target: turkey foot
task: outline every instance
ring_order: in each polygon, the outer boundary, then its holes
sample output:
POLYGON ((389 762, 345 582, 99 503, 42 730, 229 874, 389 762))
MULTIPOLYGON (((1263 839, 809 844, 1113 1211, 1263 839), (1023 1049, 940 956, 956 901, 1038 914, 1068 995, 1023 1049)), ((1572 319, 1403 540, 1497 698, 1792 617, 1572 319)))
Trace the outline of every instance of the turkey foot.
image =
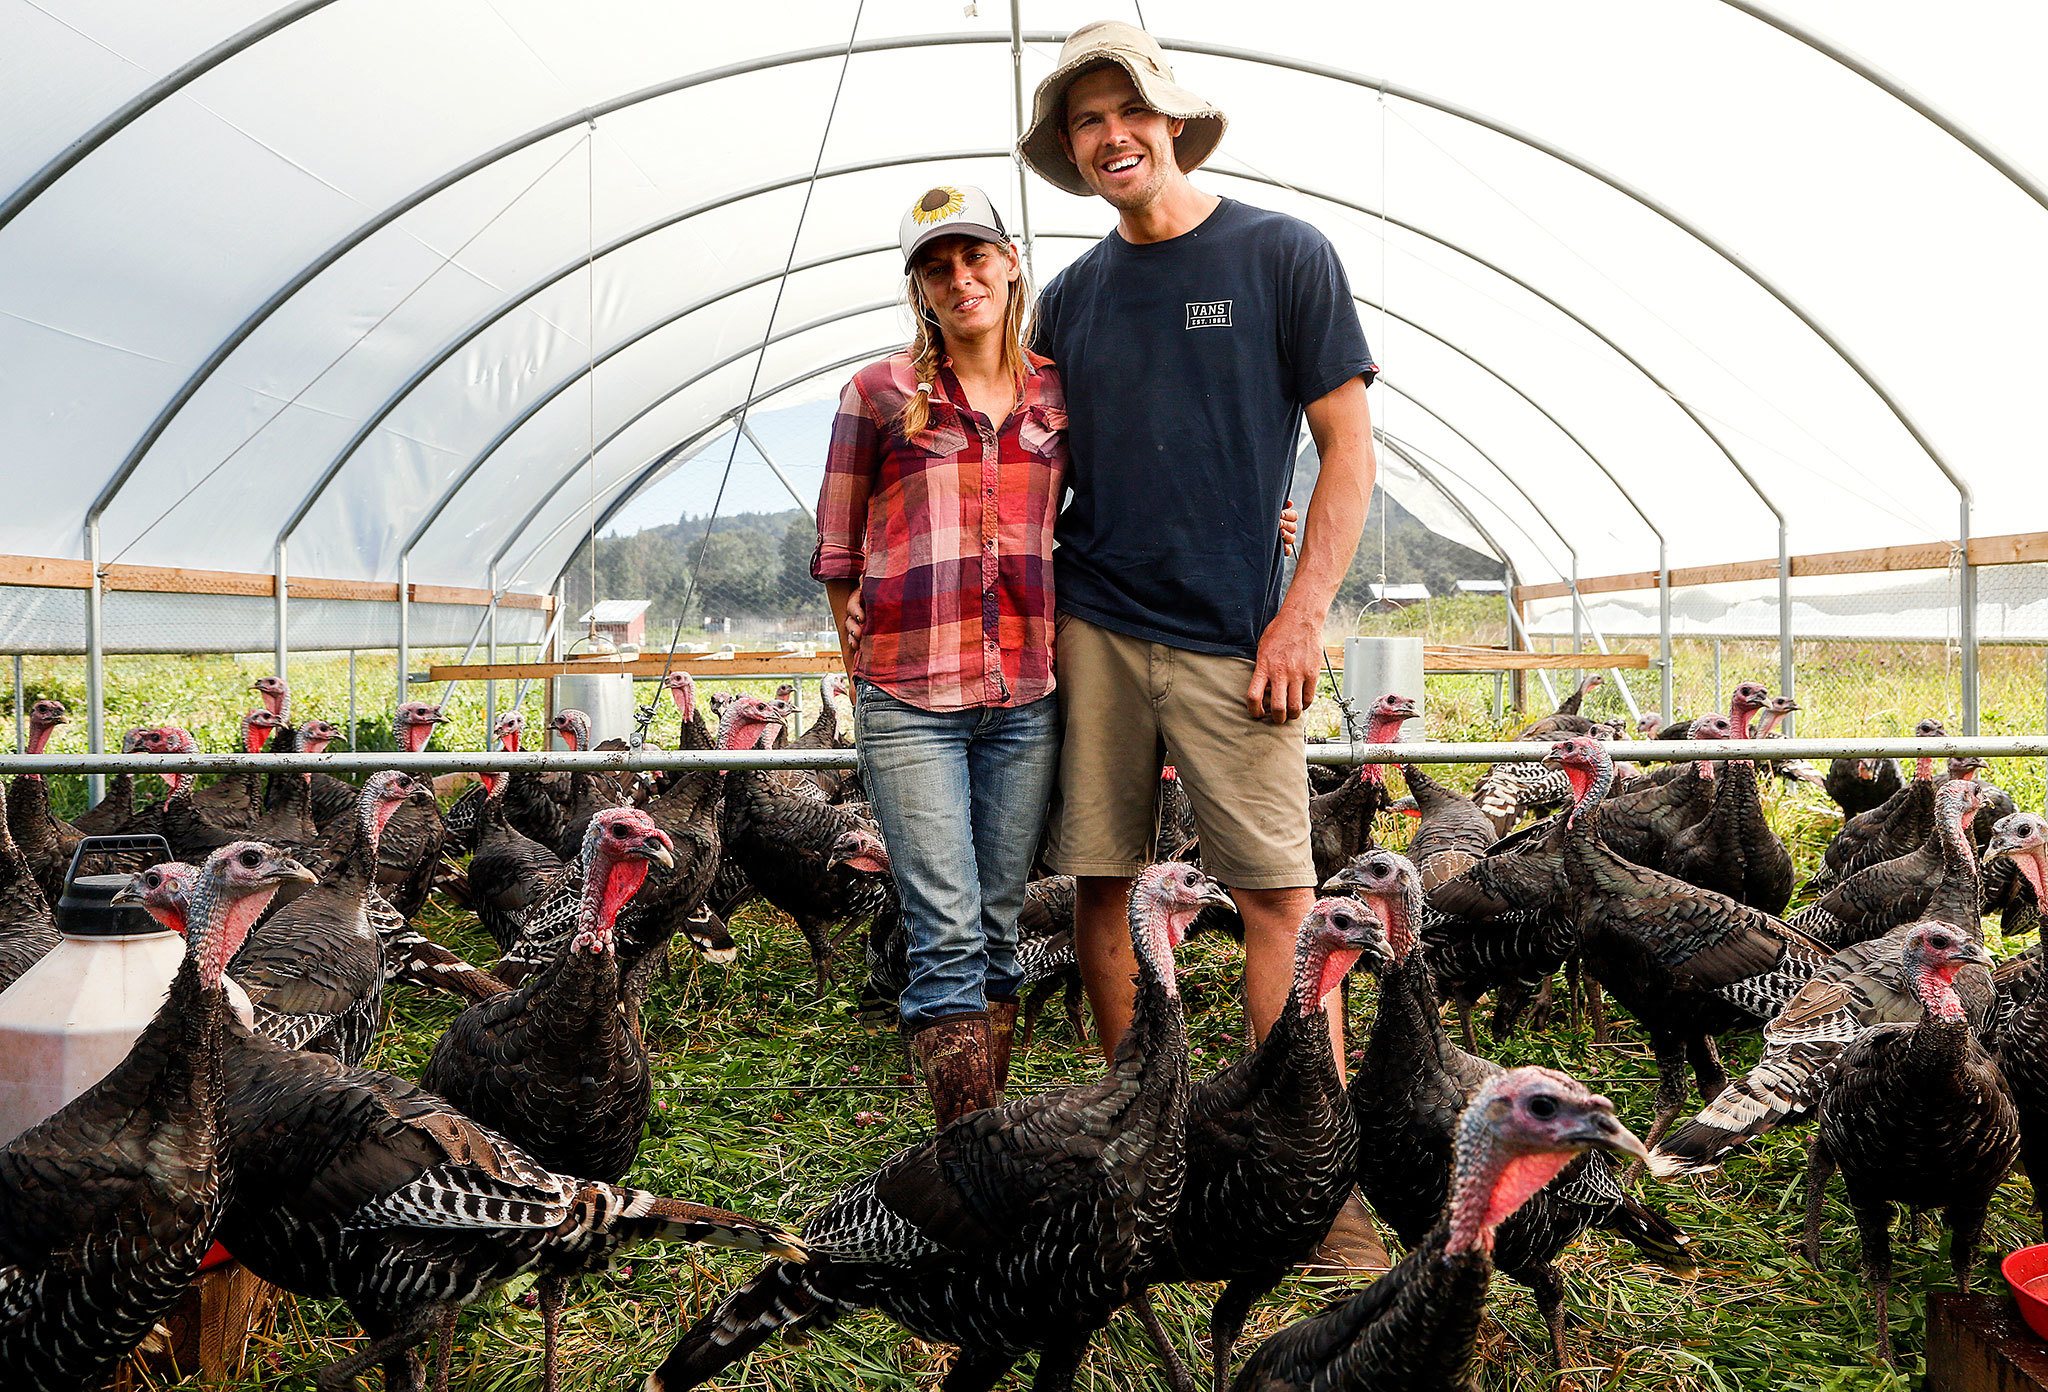
POLYGON ((1171 1392, 1198 1392, 1195 1382, 1173 1345, 1149 1298, 1149 1290, 1141 1289, 1132 1297, 1131 1303, 1149 1339, 1160 1356, 1171 1392))

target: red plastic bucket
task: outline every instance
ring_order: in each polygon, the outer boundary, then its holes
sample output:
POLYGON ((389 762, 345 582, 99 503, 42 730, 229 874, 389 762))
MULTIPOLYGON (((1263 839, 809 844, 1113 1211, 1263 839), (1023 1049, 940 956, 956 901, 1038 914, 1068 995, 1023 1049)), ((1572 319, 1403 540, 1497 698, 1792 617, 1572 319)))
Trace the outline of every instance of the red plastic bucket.
POLYGON ((2001 1270, 2012 1291, 2024 1320, 2037 1336, 2048 1340, 2048 1243, 2018 1249, 2003 1260, 2001 1270))

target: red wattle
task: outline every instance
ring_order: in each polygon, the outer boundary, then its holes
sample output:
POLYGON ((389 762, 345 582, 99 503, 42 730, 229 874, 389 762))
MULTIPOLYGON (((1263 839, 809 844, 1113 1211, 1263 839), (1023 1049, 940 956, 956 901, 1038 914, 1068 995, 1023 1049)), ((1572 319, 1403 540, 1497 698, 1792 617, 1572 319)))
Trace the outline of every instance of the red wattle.
POLYGON ((1569 1152, 1541 1152, 1513 1157, 1503 1166, 1491 1190, 1483 1223, 1490 1230, 1513 1214, 1524 1202, 1551 1181, 1575 1157, 1569 1152))
POLYGON ((1331 993, 1338 989, 1346 975, 1362 954, 1362 949, 1346 947, 1331 950, 1320 964, 1313 999, 1303 1003, 1304 1014, 1315 1014, 1331 993))
POLYGON ((599 925, 608 935, 615 922, 618 913, 639 891, 648 873, 648 862, 631 856, 615 862, 608 873, 598 911, 599 925))

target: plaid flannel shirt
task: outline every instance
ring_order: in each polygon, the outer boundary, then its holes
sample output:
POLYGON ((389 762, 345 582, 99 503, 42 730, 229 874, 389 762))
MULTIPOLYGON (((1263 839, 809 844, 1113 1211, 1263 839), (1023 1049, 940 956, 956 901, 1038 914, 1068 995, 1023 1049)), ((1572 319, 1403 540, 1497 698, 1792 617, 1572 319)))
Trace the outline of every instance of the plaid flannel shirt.
POLYGON ((1064 393, 1050 361, 1030 354, 1023 392, 1001 429, 970 407, 951 366, 942 366, 933 385, 929 424, 914 442, 904 436, 897 417, 917 383, 908 352, 863 367, 843 389, 817 508, 818 542, 811 566, 815 579, 859 580, 866 624, 855 657, 855 674, 911 705, 936 711, 1025 704, 1051 693, 1054 622, 1051 551, 1066 461, 1064 393))

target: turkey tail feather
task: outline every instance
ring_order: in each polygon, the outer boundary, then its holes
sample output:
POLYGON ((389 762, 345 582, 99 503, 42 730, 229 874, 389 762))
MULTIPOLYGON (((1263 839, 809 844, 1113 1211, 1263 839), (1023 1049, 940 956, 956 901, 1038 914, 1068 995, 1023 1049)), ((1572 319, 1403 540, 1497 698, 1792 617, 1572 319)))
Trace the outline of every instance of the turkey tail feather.
POLYGON ((640 1190, 620 1188, 614 1191, 619 1203, 603 1226, 613 1235, 628 1240, 657 1237, 770 1253, 792 1264, 802 1263, 809 1256, 801 1238, 776 1224, 761 1222, 727 1210, 656 1195, 640 1190))
POLYGON ((1616 1207, 1603 1225, 1608 1231, 1631 1242, 1642 1255, 1673 1271, 1688 1274, 1696 1270, 1696 1263, 1691 1250, 1691 1239, 1685 1231, 1632 1196, 1628 1196, 1616 1207))
POLYGON ((837 1308, 821 1300, 806 1284, 802 1267, 786 1262, 776 1262, 766 1267, 734 1291, 681 1336, 661 1365, 646 1378, 641 1392, 686 1392, 735 1364, 778 1333, 815 1327, 832 1319, 837 1308))
MULTIPOLYGON (((1694 1118, 1661 1139, 1648 1160, 1651 1173, 1661 1178, 1708 1172, 1718 1167, 1727 1154, 1807 1110, 1810 1087, 1778 1088, 1765 1086, 1754 1073, 1730 1084, 1694 1118)), ((1811 1077, 1791 1081, 1810 1084, 1811 1077)))

